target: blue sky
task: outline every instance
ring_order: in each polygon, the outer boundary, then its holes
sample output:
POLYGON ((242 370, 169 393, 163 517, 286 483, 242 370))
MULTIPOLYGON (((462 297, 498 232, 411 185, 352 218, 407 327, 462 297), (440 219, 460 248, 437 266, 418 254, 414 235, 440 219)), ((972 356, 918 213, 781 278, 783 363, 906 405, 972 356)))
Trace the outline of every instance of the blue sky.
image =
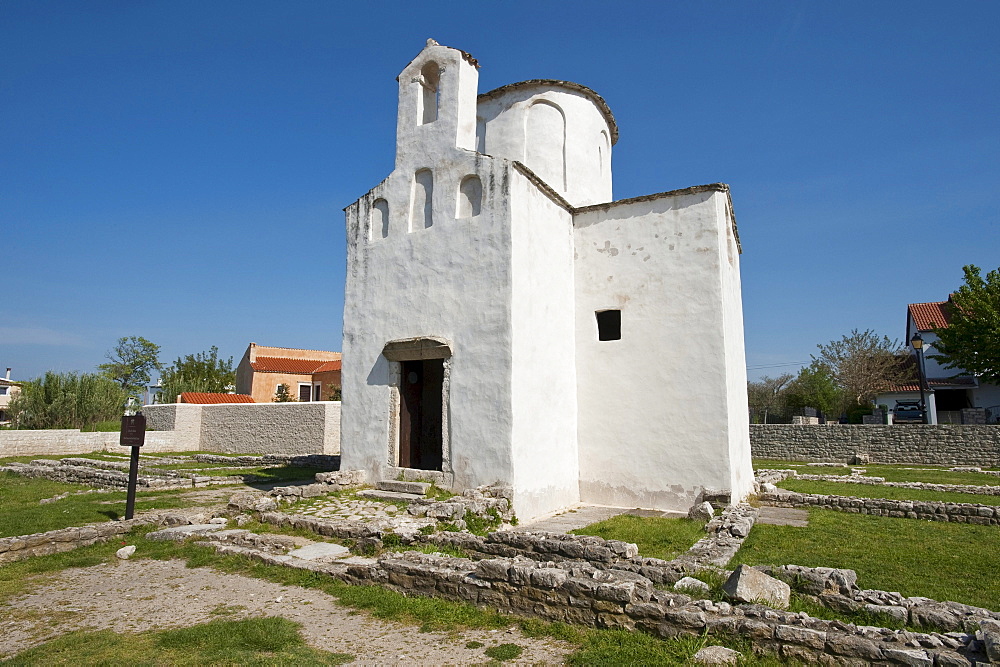
POLYGON ((963 264, 1000 267, 1000 227, 997 223, 1000 143, 1000 2, 598 2, 412 3, 118 1, 5 0, 0 5, 0 366, 12 366, 14 379, 32 378, 50 369, 92 371, 120 336, 141 335, 161 345, 163 362, 216 345, 237 362, 248 343, 340 350, 345 253, 343 209, 392 170, 397 74, 430 37, 473 54, 480 62, 480 92, 532 77, 564 79, 590 86, 607 99, 622 132, 613 154, 616 199, 720 181, 730 184, 741 237, 746 343, 750 378, 793 371, 821 344, 859 327, 902 338, 906 302, 941 300, 961 283, 963 264))

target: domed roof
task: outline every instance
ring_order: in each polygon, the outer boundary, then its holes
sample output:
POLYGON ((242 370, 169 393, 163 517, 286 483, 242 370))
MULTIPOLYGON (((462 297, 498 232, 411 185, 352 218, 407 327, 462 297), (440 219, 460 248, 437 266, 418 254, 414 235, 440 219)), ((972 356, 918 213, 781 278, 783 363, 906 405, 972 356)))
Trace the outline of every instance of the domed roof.
POLYGON ((584 95, 593 101, 601 112, 608 124, 611 133, 610 140, 612 145, 616 144, 619 136, 617 124, 607 103, 599 94, 590 88, 573 82, 547 79, 533 79, 505 85, 485 93, 478 95, 478 100, 482 101, 499 97, 511 91, 532 87, 559 88, 576 92, 584 95))

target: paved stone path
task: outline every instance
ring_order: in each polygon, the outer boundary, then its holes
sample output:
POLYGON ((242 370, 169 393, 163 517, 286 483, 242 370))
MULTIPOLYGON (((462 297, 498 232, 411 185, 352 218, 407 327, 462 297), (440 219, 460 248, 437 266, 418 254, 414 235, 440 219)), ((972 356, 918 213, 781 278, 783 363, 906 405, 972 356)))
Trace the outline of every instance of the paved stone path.
POLYGON ((762 505, 759 509, 760 511, 757 518, 756 523, 800 527, 808 527, 808 512, 803 509, 777 507, 766 505, 762 505))
POLYGON ((561 533, 565 533, 623 514, 627 514, 645 517, 679 517, 685 514, 678 512, 668 512, 596 505, 579 504, 548 517, 544 517, 529 523, 520 525, 514 530, 523 531, 543 531, 561 533))
POLYGON ((393 504, 367 499, 341 498, 330 496, 322 498, 310 499, 298 502, 291 506, 290 513, 301 514, 323 518, 357 520, 368 520, 393 517, 400 515, 405 516, 407 512, 393 504))

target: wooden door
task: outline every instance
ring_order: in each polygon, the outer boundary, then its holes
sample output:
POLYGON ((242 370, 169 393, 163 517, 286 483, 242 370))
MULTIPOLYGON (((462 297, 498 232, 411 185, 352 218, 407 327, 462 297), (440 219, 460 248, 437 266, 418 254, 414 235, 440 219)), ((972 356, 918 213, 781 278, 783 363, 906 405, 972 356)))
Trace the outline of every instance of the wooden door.
POLYGON ((443 360, 401 361, 399 427, 399 466, 427 470, 442 470, 442 451, 443 425, 442 418, 443 360))

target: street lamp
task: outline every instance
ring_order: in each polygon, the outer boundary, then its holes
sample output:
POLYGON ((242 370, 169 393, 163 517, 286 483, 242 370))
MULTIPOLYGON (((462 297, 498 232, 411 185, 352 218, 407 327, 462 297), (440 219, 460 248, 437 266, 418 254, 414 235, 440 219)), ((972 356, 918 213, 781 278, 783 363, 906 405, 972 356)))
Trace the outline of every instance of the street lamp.
POLYGON ((924 342, 918 331, 913 336, 910 341, 911 345, 917 353, 918 361, 918 372, 920 395, 920 401, 922 413, 922 423, 927 425, 928 421, 927 409, 925 401, 924 380, 925 376, 924 367, 923 350, 924 342))

